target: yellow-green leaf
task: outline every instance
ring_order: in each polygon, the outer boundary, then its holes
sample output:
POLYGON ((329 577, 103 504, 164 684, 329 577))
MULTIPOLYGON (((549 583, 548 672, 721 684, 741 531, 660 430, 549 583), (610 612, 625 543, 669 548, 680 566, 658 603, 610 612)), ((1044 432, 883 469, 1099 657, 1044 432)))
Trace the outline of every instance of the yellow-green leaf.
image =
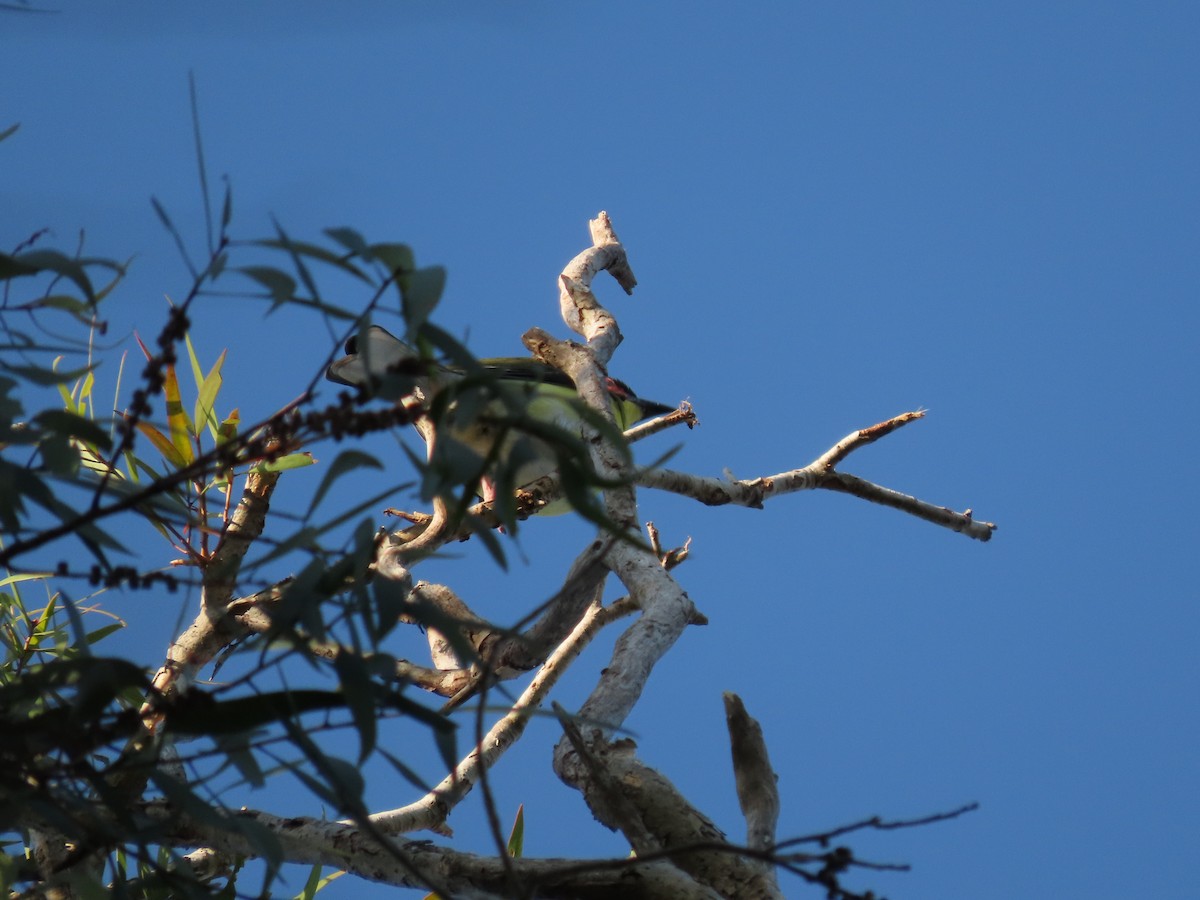
POLYGON ((514 858, 520 858, 523 853, 524 825, 523 804, 521 804, 518 809, 515 819, 507 844, 507 850, 510 856, 514 858))
POLYGON ((190 337, 190 333, 185 333, 184 337, 185 345, 187 350, 195 384, 198 391, 203 380, 203 375, 201 366, 190 337))
POLYGON ((235 408, 221 423, 218 429, 216 437, 217 444, 220 445, 237 437, 240 416, 239 409, 235 408))
POLYGON ((94 384, 94 374, 90 369, 83 379, 78 398, 79 402, 80 412, 82 414, 85 406, 85 402, 91 397, 94 384))
POLYGON ((260 472, 279 472, 312 465, 316 462, 309 452, 300 452, 285 455, 272 460, 260 463, 253 467, 253 471, 260 472))
POLYGON ((224 349, 208 373, 199 384, 198 395, 194 410, 195 434, 197 438, 203 428, 207 427, 212 435, 216 438, 218 425, 213 409, 215 401, 223 382, 221 371, 227 353, 224 349))
POLYGON ((193 448, 191 442, 192 424, 188 415, 183 406, 177 376, 173 365, 164 366, 164 382, 163 389, 166 400, 167 422, 171 441, 184 465, 191 463, 194 458, 193 448))
POLYGON ((137 429, 146 436, 173 468, 182 468, 186 463, 173 443, 158 429, 146 422, 137 422, 137 429))

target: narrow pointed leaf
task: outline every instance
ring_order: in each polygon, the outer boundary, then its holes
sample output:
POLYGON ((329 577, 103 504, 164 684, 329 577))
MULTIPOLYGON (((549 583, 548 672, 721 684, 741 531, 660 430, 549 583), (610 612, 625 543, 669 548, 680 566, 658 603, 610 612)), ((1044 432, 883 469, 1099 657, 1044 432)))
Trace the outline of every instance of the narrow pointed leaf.
POLYGON ((195 385, 198 392, 203 379, 203 374, 201 366, 189 333, 185 333, 184 340, 187 351, 195 385))
POLYGON ((244 266, 236 270, 256 281, 268 290, 276 307, 294 298, 296 294, 297 281, 288 274, 276 268, 263 266, 244 266))
POLYGON ((429 266, 399 277, 398 281, 401 291, 403 316, 408 325, 408 334, 410 338, 416 334, 429 318, 440 299, 446 283, 446 269, 441 266, 429 266))
POLYGON ((177 377, 174 365, 166 365, 164 369, 164 382, 163 389, 166 400, 167 422, 171 441, 186 464, 190 464, 195 457, 191 439, 193 428, 190 418, 183 406, 177 377))
MULTIPOLYGON (((291 239, 279 229, 279 239, 265 239, 252 242, 256 245, 285 250, 293 255, 294 260, 303 257, 313 259, 336 267, 366 282, 371 283, 371 279, 360 269, 347 261, 341 256, 325 248, 315 244, 291 239)), ((314 289, 313 296, 317 295, 314 289)))
POLYGON ((364 258, 370 258, 370 251, 364 238, 356 230, 346 227, 325 229, 325 234, 349 250, 352 254, 364 258))
POLYGON ((521 804, 518 809, 516 816, 507 844, 507 850, 510 856, 514 858, 520 858, 523 854, 524 828, 524 819, 523 804, 521 804))
POLYGON ((316 461, 309 452, 305 451, 285 455, 273 460, 265 461, 256 465, 253 470, 260 472, 279 472, 313 465, 316 461))
POLYGON ((369 246, 370 255, 388 268, 390 273, 397 276, 414 271, 416 267, 413 251, 406 245, 398 243, 377 243, 369 246))
POLYGON ((215 401, 223 383, 223 377, 221 372, 227 351, 223 350, 217 360, 199 385, 198 397, 196 402, 194 416, 196 437, 206 426, 215 439, 218 432, 218 423, 213 409, 215 401))
POLYGON ((136 424, 138 431, 146 436, 173 468, 183 468, 186 464, 173 443, 155 427, 148 423, 140 421, 136 424))
POLYGON ((373 456, 361 451, 351 449, 340 452, 327 469, 316 492, 305 517, 309 517, 336 481, 343 475, 360 468, 370 468, 383 470, 383 464, 373 456))

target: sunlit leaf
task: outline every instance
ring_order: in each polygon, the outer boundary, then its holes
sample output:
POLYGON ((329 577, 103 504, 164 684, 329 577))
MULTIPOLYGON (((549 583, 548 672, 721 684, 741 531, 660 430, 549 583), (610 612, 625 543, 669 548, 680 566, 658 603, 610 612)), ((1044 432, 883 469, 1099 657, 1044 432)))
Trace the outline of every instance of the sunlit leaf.
POLYGON ((89 645, 94 645, 108 636, 116 632, 121 630, 125 627, 125 623, 121 622, 114 622, 91 631, 86 636, 86 640, 89 645))
POLYGON ((83 378, 78 398, 80 405, 80 414, 83 415, 85 403, 91 397, 95 382, 94 371, 89 371, 83 378))
POLYGON ((187 464, 173 443, 160 431, 152 425, 143 421, 138 421, 136 426, 139 432, 146 436, 169 464, 176 469, 182 468, 187 464))
POLYGON ((303 888, 296 896, 293 900, 311 900, 315 897, 320 885, 323 868, 322 864, 315 864, 310 871, 309 875, 303 888))
POLYGON ((261 472, 279 472, 313 465, 316 461, 308 451, 289 454, 270 460, 259 463, 252 467, 252 471, 261 472))
POLYGON ((165 365, 163 390, 166 401, 167 422, 171 442, 186 465, 194 460, 194 450, 191 437, 193 428, 190 418, 183 406, 179 385, 174 365, 165 365))
POLYGON ((184 341, 187 351, 195 385, 198 392, 203 380, 203 372, 191 338, 190 333, 184 333, 184 341))
POLYGON ((7 587, 11 585, 31 580, 41 580, 50 577, 51 572, 43 572, 41 573, 22 573, 12 574, 0 579, 0 588, 7 587))
POLYGON ((216 439, 218 446, 236 438, 240 421, 240 416, 239 409, 235 408, 220 424, 217 430, 216 439))
POLYGON ((199 390, 194 413, 195 433, 197 437, 206 425, 215 438, 217 434, 218 424, 213 408, 223 382, 221 371, 227 352, 223 350, 199 386, 199 390))
POLYGON ((507 843, 507 850, 510 856, 514 858, 520 858, 523 854, 524 828, 524 821, 523 804, 520 804, 507 843))

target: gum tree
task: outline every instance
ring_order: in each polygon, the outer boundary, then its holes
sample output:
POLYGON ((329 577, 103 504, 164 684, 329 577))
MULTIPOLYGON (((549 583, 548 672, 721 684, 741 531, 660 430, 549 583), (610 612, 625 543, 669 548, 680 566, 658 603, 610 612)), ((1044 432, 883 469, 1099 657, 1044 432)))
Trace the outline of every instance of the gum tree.
MULTIPOLYGON (((529 353, 570 377, 581 430, 547 425, 504 391, 468 351, 431 320, 445 276, 438 267, 418 267, 410 248, 334 228, 313 244, 280 231, 263 240, 235 241, 228 192, 208 223, 204 259, 189 263, 191 284, 143 355, 142 371, 116 386, 115 413, 103 409, 92 343, 48 342, 34 325, 63 316, 94 336, 125 272, 119 263, 44 248, 39 235, 0 258, 6 348, 0 370, 0 501, 6 658, 0 686, 0 804, 9 851, 0 860, 6 887, 29 895, 71 896, 97 885, 148 896, 247 891, 245 861, 260 859, 268 888, 284 862, 312 866, 307 895, 321 888, 326 869, 455 897, 780 897, 782 879, 799 879, 834 897, 863 897, 842 885, 843 872, 873 865, 839 842, 861 830, 913 826, 959 815, 964 807, 908 822, 860 821, 808 835, 776 835, 780 799, 763 732, 737 696, 725 695, 733 767, 746 833, 728 837, 662 773, 647 767, 620 731, 664 655, 701 616, 673 576, 689 549, 662 547, 657 531, 639 526, 639 490, 673 491, 703 504, 762 507, 787 492, 827 489, 888 506, 977 540, 988 541, 995 526, 856 477, 842 469, 853 451, 923 417, 914 411, 854 432, 797 469, 746 480, 719 480, 634 462, 628 446, 654 433, 695 423, 688 405, 621 433, 614 425, 604 378, 622 337, 615 318, 592 293, 593 278, 605 271, 628 293, 637 281, 607 214, 591 222, 592 241, 559 276, 561 316, 581 340, 560 342, 536 327, 523 336, 529 353), (260 422, 245 422, 221 393, 224 353, 206 363, 189 339, 189 322, 207 296, 233 283, 285 315, 318 314, 346 339, 389 311, 418 355, 417 374, 451 362, 463 373, 436 390, 343 391, 332 404, 318 402, 321 366, 297 399, 260 422), (573 561, 564 561, 561 589, 511 622, 486 622, 448 585, 418 580, 423 559, 454 541, 481 541, 499 561, 524 518, 564 496, 596 529, 573 561), (550 710, 562 727, 552 766, 602 824, 621 833, 633 853, 618 859, 546 859, 523 856, 519 830, 502 828, 486 780, 538 710, 550 710), (195 598, 195 617, 174 639, 157 672, 106 651, 130 597, 183 591, 195 598), (426 446, 408 435, 446 431, 479 422, 500 434, 535 439, 557 457, 557 473, 520 485, 509 459, 426 446), (415 484, 426 506, 398 528, 379 527, 379 508, 395 484, 354 508, 324 511, 339 478, 365 468, 415 484), (620 630, 612 656, 578 710, 554 702, 554 684, 605 627, 620 630), (439 839, 457 805, 475 789, 484 792, 495 852, 472 853, 439 839), (309 818, 247 807, 230 783, 253 788, 282 777, 296 779, 312 794, 309 818), (316 448, 331 456, 305 515, 276 522, 270 505, 316 448), (446 768, 440 784, 424 784, 389 738, 398 728, 427 731, 446 768), (355 445, 359 436, 396 431, 410 451, 400 476, 355 445), (137 569, 125 544, 139 526, 164 543, 161 564, 137 569), (423 628, 429 659, 400 659, 387 649, 396 629, 423 628), (352 306, 328 303, 318 287, 325 272, 360 285, 352 306), (402 778, 368 789, 361 769, 368 760, 385 760, 402 778), (481 477, 499 486, 494 501, 476 502, 481 477), (472 708, 472 729, 455 727, 450 710, 472 708), (221 663, 235 673, 218 683, 203 679, 221 663), (620 582, 622 597, 602 602, 609 579, 620 582), (521 679, 514 701, 497 686, 521 679)), ((163 222, 184 249, 184 239, 161 208, 163 222)))

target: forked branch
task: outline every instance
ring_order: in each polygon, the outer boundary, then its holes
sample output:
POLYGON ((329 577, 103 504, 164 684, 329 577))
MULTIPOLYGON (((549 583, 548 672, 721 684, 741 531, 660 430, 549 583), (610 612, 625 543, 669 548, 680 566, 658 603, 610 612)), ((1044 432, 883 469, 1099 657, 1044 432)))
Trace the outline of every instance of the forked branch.
POLYGON ((711 506, 730 504, 761 509, 766 499, 804 490, 823 489, 845 493, 879 504, 889 506, 981 541, 988 541, 997 527, 994 523, 975 520, 970 509, 960 513, 893 490, 836 470, 835 466, 854 451, 875 441, 909 423, 924 417, 924 411, 914 411, 901 414, 885 421, 849 434, 807 466, 776 474, 748 480, 710 478, 666 469, 644 469, 637 474, 638 485, 685 495, 711 506))

